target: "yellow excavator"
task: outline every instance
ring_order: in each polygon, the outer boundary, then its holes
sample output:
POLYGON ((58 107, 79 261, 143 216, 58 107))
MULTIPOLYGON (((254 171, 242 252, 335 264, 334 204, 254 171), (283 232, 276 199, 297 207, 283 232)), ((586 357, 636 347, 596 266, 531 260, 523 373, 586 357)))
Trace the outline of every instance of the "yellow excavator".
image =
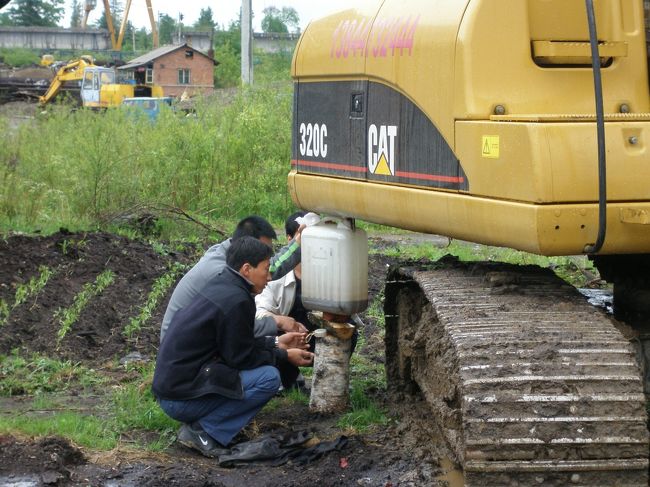
POLYGON ((613 283, 615 315, 633 326, 625 326, 587 303, 581 295, 546 269, 491 263, 446 262, 423 268, 403 268, 392 271, 385 292, 387 372, 390 387, 400 394, 416 394, 424 399, 468 485, 648 485, 648 433, 644 381, 630 336, 641 342, 650 322, 650 94, 644 0, 379 0, 360 4, 309 24, 300 38, 293 58, 294 100, 292 159, 289 186, 294 202, 303 209, 549 256, 589 255, 605 280, 613 283))
POLYGON ((39 97, 39 103, 46 106, 60 91, 65 82, 74 81, 79 82, 82 105, 89 108, 103 108, 120 106, 124 99, 136 97, 163 97, 163 88, 156 85, 140 85, 120 83, 116 82, 116 74, 114 69, 95 65, 91 56, 85 55, 78 59, 74 60, 59 68, 45 94, 39 97))

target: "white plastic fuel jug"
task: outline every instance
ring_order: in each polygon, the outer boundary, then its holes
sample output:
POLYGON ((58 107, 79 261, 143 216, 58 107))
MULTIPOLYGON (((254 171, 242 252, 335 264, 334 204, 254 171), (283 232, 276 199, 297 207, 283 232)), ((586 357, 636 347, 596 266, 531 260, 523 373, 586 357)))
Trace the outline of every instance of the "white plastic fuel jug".
POLYGON ((322 311, 344 315, 349 315, 366 310, 368 303, 368 244, 366 232, 359 228, 353 228, 349 220, 343 220, 332 218, 325 218, 317 224, 304 229, 301 236, 302 288, 302 302, 307 309, 322 311))

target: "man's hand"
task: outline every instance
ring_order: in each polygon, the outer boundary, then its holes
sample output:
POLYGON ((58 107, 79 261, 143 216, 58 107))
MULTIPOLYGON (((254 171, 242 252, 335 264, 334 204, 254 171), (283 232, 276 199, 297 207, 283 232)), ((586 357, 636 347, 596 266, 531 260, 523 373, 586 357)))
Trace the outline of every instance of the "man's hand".
POLYGON ((287 350, 288 357, 288 361, 292 364, 299 367, 302 366, 307 366, 312 364, 314 355, 313 353, 298 349, 295 348, 287 350))
POLYGON ((306 350, 309 348, 309 344, 305 341, 306 333, 298 332, 288 332, 278 337, 278 347, 286 350, 293 349, 299 349, 306 350))
POLYGON ((300 246, 301 239, 301 235, 302 231, 306 228, 306 225, 302 223, 296 231, 292 240, 293 241, 297 242, 300 246))
POLYGON ((276 322, 278 329, 285 332, 294 332, 307 333, 308 331, 306 327, 292 318, 288 316, 278 315, 273 315, 273 317, 276 322))

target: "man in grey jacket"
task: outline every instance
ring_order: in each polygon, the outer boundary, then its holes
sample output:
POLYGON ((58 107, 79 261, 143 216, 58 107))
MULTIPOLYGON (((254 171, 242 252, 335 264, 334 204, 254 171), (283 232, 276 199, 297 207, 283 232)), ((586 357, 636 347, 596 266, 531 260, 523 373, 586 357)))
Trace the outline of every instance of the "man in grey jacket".
MULTIPOLYGON (((231 238, 209 248, 204 255, 180 281, 174 290, 169 302, 162 322, 160 340, 162 342, 175 313, 184 308, 209 284, 226 268, 226 253, 233 241, 244 236, 251 236, 270 246, 277 235, 273 228, 264 218, 252 215, 242 219, 238 224, 231 238)), ((298 238, 278 251, 272 258, 270 271, 274 280, 283 276, 293 269, 301 260, 299 231, 298 238)), ((274 315, 261 318, 256 320, 254 329, 256 337, 277 335, 278 330, 288 332, 306 332, 306 327, 287 316, 274 315)))

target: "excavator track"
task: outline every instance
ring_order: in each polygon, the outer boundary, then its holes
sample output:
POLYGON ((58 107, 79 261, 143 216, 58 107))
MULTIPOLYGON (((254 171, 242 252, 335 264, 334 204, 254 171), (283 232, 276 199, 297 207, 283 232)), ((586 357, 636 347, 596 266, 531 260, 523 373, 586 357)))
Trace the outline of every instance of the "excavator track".
POLYGON ((545 268, 488 263, 468 264, 448 260, 429 270, 403 268, 391 270, 386 289, 386 343, 389 386, 396 391, 422 393, 456 461, 462 468, 467 486, 504 485, 587 485, 648 486, 648 435, 645 396, 634 349, 604 312, 589 305, 577 291, 545 268))

